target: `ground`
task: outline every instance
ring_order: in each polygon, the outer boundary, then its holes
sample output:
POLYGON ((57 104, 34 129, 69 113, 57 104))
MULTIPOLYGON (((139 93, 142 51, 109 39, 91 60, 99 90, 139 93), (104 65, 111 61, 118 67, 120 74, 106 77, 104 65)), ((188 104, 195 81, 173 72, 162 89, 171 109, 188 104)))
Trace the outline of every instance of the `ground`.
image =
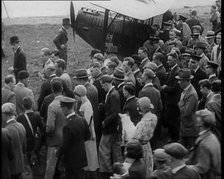
MULTIPOLYGON (((9 44, 9 38, 14 35, 17 35, 21 41, 21 45, 25 51, 27 56, 27 69, 30 74, 29 83, 29 87, 33 90, 36 101, 40 90, 41 83, 40 79, 36 75, 35 70, 40 70, 41 66, 37 63, 40 56, 40 50, 45 47, 46 47, 52 50, 56 48, 55 47, 52 41, 57 32, 60 27, 61 19, 64 17, 38 17, 36 18, 26 18, 4 19, 3 21, 5 25, 4 36, 5 43, 4 48, 6 58, 2 58, 2 82, 4 77, 8 73, 7 69, 13 65, 13 54, 11 48, 9 44)), ((69 41, 68 42, 68 71, 72 76, 75 70, 80 68, 84 68, 88 66, 90 62, 89 54, 92 49, 92 47, 84 41, 76 34, 75 40, 75 44, 72 35, 72 31, 69 29, 68 34, 69 41)), ((211 29, 211 25, 209 22, 209 17, 210 7, 206 6, 204 7, 195 7, 198 11, 198 15, 201 22, 205 29, 203 35, 209 30, 211 29)), ((34 169, 34 179, 42 179, 44 175, 45 167, 44 160, 46 156, 46 152, 43 147, 41 158, 41 165, 36 166, 34 169)), ((189 12, 189 8, 185 8, 181 9, 176 9, 171 11, 180 14, 188 16, 189 12)))

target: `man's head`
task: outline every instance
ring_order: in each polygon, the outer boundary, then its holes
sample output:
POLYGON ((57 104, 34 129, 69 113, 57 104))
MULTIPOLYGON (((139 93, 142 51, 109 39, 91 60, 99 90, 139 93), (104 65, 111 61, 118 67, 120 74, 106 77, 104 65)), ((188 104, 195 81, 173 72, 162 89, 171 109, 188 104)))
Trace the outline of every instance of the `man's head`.
POLYGON ((199 84, 200 88, 200 90, 201 94, 205 97, 208 95, 211 90, 211 84, 209 80, 207 79, 202 79, 204 80, 200 80, 198 84, 199 84))
POLYGON ((60 104, 62 111, 64 114, 66 116, 72 113, 73 111, 74 113, 74 107, 76 100, 73 98, 63 96, 63 97, 58 98, 60 102, 60 104))
POLYGON ((62 59, 57 59, 55 63, 56 73, 57 76, 61 76, 64 72, 66 69, 66 62, 62 59))
POLYGON ((159 65, 162 64, 161 60, 162 60, 164 56, 163 55, 162 53, 158 52, 157 52, 153 54, 152 60, 155 64, 159 65))
POLYGON ((218 94, 216 93, 221 93, 221 80, 216 80, 212 82, 211 88, 212 92, 218 94))
POLYGON ((153 80, 156 76, 156 75, 152 70, 147 68, 148 69, 144 69, 144 71, 142 75, 142 82, 145 84, 149 83, 147 82, 152 82, 153 80))
POLYGON ((94 53, 93 60, 93 64, 95 62, 99 62, 101 65, 102 66, 104 62, 105 59, 102 53, 96 53, 95 55, 94 53))
POLYGON ((216 41, 217 45, 220 45, 221 43, 221 32, 219 32, 216 36, 216 41))
POLYGON ((80 69, 78 70, 77 70, 74 77, 73 77, 75 85, 75 86, 78 85, 85 85, 88 81, 89 79, 88 78, 89 76, 86 69, 80 69))
POLYGON ((100 53, 100 50, 96 49, 92 49, 94 50, 91 50, 90 56, 91 60, 95 54, 100 53))
POLYGON ((101 64, 99 62, 95 62, 91 64, 90 67, 90 73, 93 79, 95 79, 101 72, 101 64))
POLYGON ((197 33, 201 34, 202 33, 202 29, 201 26, 197 25, 195 25, 192 27, 192 31, 193 33, 197 33))
POLYGON ((138 55, 142 61, 144 59, 147 57, 148 51, 146 47, 140 47, 138 50, 138 55))
POLYGON ((216 0, 215 2, 217 7, 221 7, 221 0, 216 0))
POLYGON ((123 92, 124 96, 126 99, 130 97, 135 95, 135 86, 131 83, 126 83, 123 87, 123 92))
POLYGON ((197 11, 195 9, 191 9, 190 14, 191 17, 193 17, 197 16, 197 11))
POLYGON ((15 81, 15 77, 14 76, 10 74, 11 75, 7 75, 5 78, 5 84, 9 86, 11 90, 13 90, 16 82, 15 81))
POLYGON ((53 79, 52 79, 50 83, 51 85, 52 92, 56 94, 61 94, 63 90, 62 81, 57 80, 53 79))
POLYGON ((100 82, 102 86, 102 87, 107 93, 109 91, 112 86, 112 84, 113 78, 111 76, 107 75, 103 75, 100 80, 100 82))
POLYGON ((69 18, 66 18, 62 19, 62 24, 65 29, 68 29, 70 26, 70 22, 69 18))
POLYGON ((198 68, 200 59, 201 59, 201 57, 197 55, 193 54, 191 54, 190 61, 189 62, 189 66, 191 70, 194 70, 198 68))
POLYGON ((12 117, 16 115, 16 108, 14 104, 12 103, 7 102, 9 103, 4 103, 2 106, 2 121, 3 127, 6 123, 6 121, 7 121, 12 118, 12 117))
POLYGON ((29 96, 25 96, 23 99, 23 108, 26 110, 31 110, 33 105, 33 101, 31 97, 29 96))
POLYGON ((19 72, 17 76, 17 77, 19 81, 20 82, 24 84, 26 87, 28 84, 29 73, 27 71, 23 70, 19 72))
POLYGON ((112 75, 114 73, 115 69, 117 66, 118 65, 114 62, 110 61, 109 63, 108 61, 107 68, 107 73, 108 75, 112 75))
POLYGON ((131 56, 134 60, 134 67, 135 69, 138 68, 142 61, 142 60, 138 55, 134 54, 131 56))
POLYGON ((183 68, 179 70, 178 75, 175 77, 178 81, 179 86, 180 84, 181 89, 185 89, 191 82, 191 79, 193 79, 193 75, 191 75, 191 70, 187 68, 183 68))
POLYGON ((131 57, 125 57, 123 63, 123 68, 125 72, 126 73, 130 72, 132 70, 134 63, 134 59, 131 57))
POLYGON ((203 54, 206 49, 206 44, 202 42, 200 42, 200 41, 196 43, 196 45, 195 50, 197 55, 199 55, 203 54))
POLYGON ((176 38, 176 34, 174 30, 170 30, 169 33, 169 38, 170 40, 174 40, 176 38))
POLYGON ((10 38, 10 44, 13 50, 14 51, 18 49, 16 48, 18 48, 20 44, 19 45, 20 40, 19 40, 18 36, 13 36, 11 37, 10 38))
POLYGON ((213 112, 212 112, 207 109, 202 110, 196 111, 196 125, 195 123, 196 127, 200 130, 198 131, 201 131, 212 128, 214 125, 215 127, 216 121, 215 116, 213 112))
POLYGON ((50 48, 42 48, 40 52, 41 53, 41 57, 48 57, 49 58, 51 54, 50 50, 48 49, 50 48))
POLYGON ((211 61, 208 61, 207 64, 206 69, 206 73, 209 77, 209 75, 216 74, 217 73, 217 69, 219 65, 215 62, 211 61))
POLYGON ((167 61, 168 66, 171 67, 172 67, 177 64, 177 54, 175 53, 168 53, 167 56, 168 56, 167 61))
POLYGON ((210 44, 214 43, 215 35, 214 31, 207 31, 207 33, 206 37, 205 37, 208 43, 209 44, 210 44))

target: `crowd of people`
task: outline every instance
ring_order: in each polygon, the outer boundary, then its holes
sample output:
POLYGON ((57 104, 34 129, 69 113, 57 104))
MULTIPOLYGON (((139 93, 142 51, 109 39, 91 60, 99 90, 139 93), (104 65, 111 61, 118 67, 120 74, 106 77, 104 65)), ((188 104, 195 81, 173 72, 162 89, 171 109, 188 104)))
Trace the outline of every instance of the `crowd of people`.
POLYGON ((63 25, 54 40, 57 50, 52 52, 47 48, 41 49, 41 58, 38 62, 43 69, 37 73, 42 81, 37 102, 35 101, 33 92, 29 87, 28 81, 30 76, 27 70, 25 53, 21 46, 19 38, 15 35, 9 39, 14 53, 13 73, 5 76, 2 92, 2 179, 21 179, 24 175, 25 168, 31 168, 40 162, 40 150, 46 145, 47 152, 45 179, 61 178, 72 179, 98 178, 125 179, 167 178, 174 179, 200 179, 221 178, 221 47, 220 16, 221 8, 220 0, 216 0, 216 5, 211 7, 211 15, 212 29, 207 32, 206 37, 202 37, 203 27, 197 17, 197 12, 194 8, 190 12, 190 18, 174 13, 171 19, 164 22, 162 30, 157 24, 153 26, 153 32, 142 46, 138 48, 137 53, 123 58, 119 54, 119 49, 115 45, 108 48, 107 53, 103 54, 97 49, 90 51, 91 64, 84 69, 78 69, 73 77, 66 71, 67 65, 67 30, 69 26, 69 19, 63 19, 63 25), (167 140, 163 139, 165 130, 167 140))

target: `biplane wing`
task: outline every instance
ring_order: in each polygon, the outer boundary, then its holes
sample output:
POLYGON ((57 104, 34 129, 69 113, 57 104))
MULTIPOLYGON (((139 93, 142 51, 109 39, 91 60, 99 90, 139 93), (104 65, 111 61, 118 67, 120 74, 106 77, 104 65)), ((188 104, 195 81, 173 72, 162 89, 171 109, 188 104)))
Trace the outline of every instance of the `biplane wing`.
POLYGON ((111 0, 109 1, 98 1, 90 3, 92 4, 99 7, 113 11, 117 13, 137 19, 141 20, 145 20, 158 15, 162 14, 168 10, 171 6, 172 5, 174 0, 111 0))

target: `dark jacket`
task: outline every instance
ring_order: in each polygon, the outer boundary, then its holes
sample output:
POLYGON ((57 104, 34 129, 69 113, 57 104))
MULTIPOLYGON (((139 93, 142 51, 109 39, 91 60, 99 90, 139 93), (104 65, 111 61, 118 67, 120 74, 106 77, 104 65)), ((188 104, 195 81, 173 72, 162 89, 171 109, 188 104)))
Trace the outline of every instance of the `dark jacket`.
POLYGON ((161 65, 159 65, 156 71, 156 75, 158 78, 160 82, 160 84, 161 86, 165 84, 167 77, 167 73, 165 68, 162 63, 161 65))
POLYGON ((111 90, 106 98, 105 107, 105 118, 103 122, 103 128, 102 133, 105 134, 113 134, 118 132, 117 129, 117 128, 119 124, 119 118, 118 114, 121 110, 120 103, 120 96, 118 91, 117 91, 114 86, 112 90, 111 90))
POLYGON ((134 72, 134 76, 136 81, 136 83, 135 87, 136 93, 135 93, 137 97, 138 95, 141 90, 143 86, 142 81, 142 74, 140 70, 139 68, 139 70, 134 72))
POLYGON ((98 96, 98 102, 100 103, 104 103, 105 101, 106 93, 104 89, 103 89, 101 84, 100 81, 100 80, 103 75, 101 72, 94 80, 93 84, 97 89, 99 95, 98 96))
POLYGON ((63 142, 58 152, 59 156, 63 156, 63 161, 65 168, 66 169, 71 170, 75 173, 85 166, 87 166, 87 161, 85 149, 85 141, 87 141, 90 137, 90 132, 88 126, 88 125, 85 119, 75 114, 66 119, 68 120, 68 121, 66 125, 64 126, 63 131, 63 142))
POLYGON ((26 63, 26 57, 25 53, 21 47, 19 47, 14 54, 14 65, 13 63, 14 73, 17 80, 17 75, 20 71, 25 70, 27 70, 26 63))
POLYGON ((125 177, 123 178, 125 179, 145 179, 146 175, 146 167, 143 160, 141 159, 137 159, 139 160, 135 160, 133 164, 130 166, 129 171, 128 169, 129 175, 125 177))
POLYGON ((38 111, 40 111, 40 109, 45 97, 52 93, 50 81, 51 81, 51 77, 50 79, 48 79, 42 83, 39 96, 37 103, 38 103, 38 111))
POLYGON ((123 111, 121 112, 126 113, 128 112, 130 116, 131 121, 133 122, 136 127, 137 123, 141 120, 141 116, 142 117, 137 109, 137 101, 138 99, 134 96, 132 97, 131 98, 126 100, 125 103, 124 108, 123 106, 123 111))

